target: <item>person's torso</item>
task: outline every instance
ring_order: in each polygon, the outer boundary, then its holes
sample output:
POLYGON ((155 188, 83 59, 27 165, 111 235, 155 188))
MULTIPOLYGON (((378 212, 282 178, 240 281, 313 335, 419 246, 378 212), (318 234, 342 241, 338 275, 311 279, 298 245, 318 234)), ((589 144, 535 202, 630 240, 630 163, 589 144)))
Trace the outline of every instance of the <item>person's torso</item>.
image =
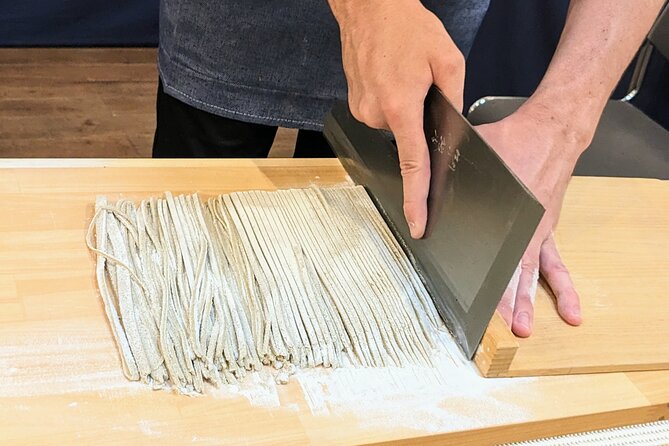
MULTIPOLYGON (((226 83, 271 91, 276 90, 311 97, 327 98, 344 97, 346 90, 341 58, 338 26, 325 0, 196 0, 185 2, 177 0, 161 0, 160 49, 184 69, 193 71, 205 78, 212 78, 226 83)), ((470 48, 483 16, 490 0, 429 0, 422 2, 441 19, 455 42, 466 55, 470 48)))

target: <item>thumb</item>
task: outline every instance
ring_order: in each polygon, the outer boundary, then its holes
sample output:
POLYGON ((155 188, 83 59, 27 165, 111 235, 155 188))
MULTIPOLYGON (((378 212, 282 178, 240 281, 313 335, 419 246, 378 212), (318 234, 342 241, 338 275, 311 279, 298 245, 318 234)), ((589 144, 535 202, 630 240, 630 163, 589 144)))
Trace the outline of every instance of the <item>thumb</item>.
POLYGON ((427 201, 430 184, 430 162, 426 139, 423 128, 423 101, 408 107, 404 108, 401 119, 395 120, 389 120, 388 124, 396 139, 398 150, 400 168, 403 180, 403 205, 405 217, 412 237, 416 239, 422 237, 424 233, 427 219, 427 201))

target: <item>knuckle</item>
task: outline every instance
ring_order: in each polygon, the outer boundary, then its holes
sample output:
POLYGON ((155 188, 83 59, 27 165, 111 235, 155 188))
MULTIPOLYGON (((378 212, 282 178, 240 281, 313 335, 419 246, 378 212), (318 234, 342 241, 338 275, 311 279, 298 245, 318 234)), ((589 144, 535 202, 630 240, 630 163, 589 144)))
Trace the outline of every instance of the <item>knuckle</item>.
POLYGON ((350 107, 350 110, 352 115, 356 120, 361 122, 365 122, 365 121, 362 115, 357 107, 350 107))
POLYGON ((426 169, 425 165, 416 159, 412 158, 408 158, 406 159, 402 159, 399 164, 400 169, 402 177, 410 176, 422 173, 426 169))
POLYGON ((519 290, 516 296, 516 298, 517 302, 521 303, 525 302, 530 303, 531 301, 531 297, 529 289, 522 289, 524 290, 519 290))
POLYGON ((550 270, 554 273, 560 273, 569 274, 569 271, 565 264, 561 261, 555 261, 554 263, 549 265, 550 270))
POLYGON ((532 273, 536 270, 538 269, 538 261, 535 259, 531 257, 532 258, 523 258, 521 262, 521 268, 523 271, 532 273))
POLYGON ((374 101, 370 101, 368 98, 362 98, 357 104, 355 108, 351 107, 351 113, 357 120, 373 128, 381 128, 385 127, 385 122, 374 101))
POLYGON ((456 73, 461 73, 464 75, 466 63, 466 60, 464 54, 460 52, 457 52, 453 58, 452 61, 452 70, 456 73))
POLYGON ((464 78, 466 63, 465 58, 463 54, 459 52, 451 53, 447 55, 440 55, 439 59, 440 63, 439 62, 440 69, 452 76, 460 76, 464 78))
POLYGON ((348 100, 349 109, 354 118, 358 120, 358 121, 362 121, 362 118, 359 105, 359 101, 353 97, 354 96, 349 95, 348 100))
POLYGON ((388 122, 399 122, 406 108, 402 101, 394 98, 385 99, 381 104, 380 107, 388 122))
POLYGON ((547 272, 552 273, 562 273, 569 274, 568 269, 561 259, 555 257, 551 257, 547 259, 546 258, 544 268, 547 272))

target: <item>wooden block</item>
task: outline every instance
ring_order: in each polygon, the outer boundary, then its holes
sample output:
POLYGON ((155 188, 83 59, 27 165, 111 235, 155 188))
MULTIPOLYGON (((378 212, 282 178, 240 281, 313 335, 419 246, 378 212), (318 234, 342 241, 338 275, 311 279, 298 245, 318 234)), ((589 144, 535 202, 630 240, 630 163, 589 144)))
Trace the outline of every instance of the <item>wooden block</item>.
POLYGON ((503 376, 509 369, 518 348, 518 341, 508 327, 501 315, 496 310, 476 352, 474 360, 479 369, 484 376, 489 377, 503 376))
POLYGON ((485 376, 530 376, 625 371, 669 370, 669 348, 665 345, 669 335, 669 305, 665 304, 669 283, 669 182, 641 179, 587 178, 575 177, 570 184, 555 237, 559 249, 581 299, 583 323, 580 327, 567 326, 556 311, 555 297, 543 281, 538 290, 535 305, 534 333, 529 338, 516 340, 518 346, 512 358, 508 349, 494 348, 499 340, 512 336, 508 328, 494 318, 484 339, 483 351, 477 355, 477 364, 485 376))

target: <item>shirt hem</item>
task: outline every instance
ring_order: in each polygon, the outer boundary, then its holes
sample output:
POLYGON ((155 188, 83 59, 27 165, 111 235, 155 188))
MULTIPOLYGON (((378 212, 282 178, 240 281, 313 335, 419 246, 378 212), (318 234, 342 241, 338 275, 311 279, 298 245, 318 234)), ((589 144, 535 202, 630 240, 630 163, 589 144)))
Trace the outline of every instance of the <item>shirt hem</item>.
POLYGON ((311 97, 302 93, 280 91, 229 83, 200 73, 182 66, 172 59, 163 51, 159 51, 158 62, 158 70, 166 93, 185 103, 198 109, 224 117, 251 123, 319 131, 323 130, 323 119, 337 98, 311 97), (311 101, 310 108, 314 113, 304 113, 304 101, 311 101))

